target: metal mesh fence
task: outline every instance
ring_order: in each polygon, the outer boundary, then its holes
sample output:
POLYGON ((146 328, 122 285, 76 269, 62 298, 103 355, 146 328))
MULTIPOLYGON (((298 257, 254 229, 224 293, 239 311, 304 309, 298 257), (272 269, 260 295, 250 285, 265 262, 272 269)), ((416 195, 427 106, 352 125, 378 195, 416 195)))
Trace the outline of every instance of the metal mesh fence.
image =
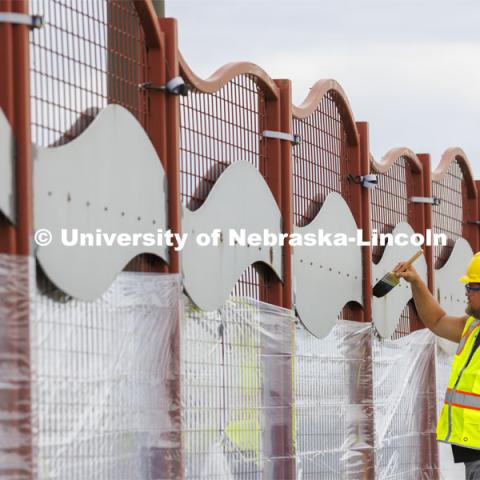
MULTIPOLYGON (((408 222, 408 200, 410 192, 409 187, 412 179, 407 159, 400 156, 386 173, 378 175, 378 184, 371 192, 371 207, 372 233, 374 230, 379 234, 392 232, 397 223, 402 222, 408 222)), ((382 256, 384 247, 375 245, 372 249, 372 255, 374 263, 378 263, 382 256)))
POLYGON ((464 179, 459 163, 456 159, 450 166, 447 172, 440 182, 432 181, 432 190, 433 196, 440 198, 440 205, 432 206, 432 228, 433 232, 438 234, 443 233, 447 235, 447 246, 435 245, 433 251, 434 268, 441 268, 448 259, 453 248, 454 243, 457 239, 462 237, 463 229, 463 207, 462 186, 464 179))
POLYGON ((435 401, 435 386, 431 381, 433 360, 435 355, 435 340, 430 331, 424 329, 394 341, 375 339, 373 346, 374 384, 376 444, 375 466, 376 478, 388 480, 409 480, 437 478, 431 452, 435 447, 434 433, 435 425, 429 412, 436 408, 435 401))
POLYGON ((73 139, 86 128, 100 110, 109 103, 117 103, 130 110, 144 126, 146 119, 146 104, 145 95, 138 87, 145 79, 145 64, 146 50, 143 31, 132 0, 89 1, 30 0, 30 13, 44 15, 45 27, 33 31, 30 37, 31 109, 32 140, 35 144, 43 146, 64 144, 73 139))
MULTIPOLYGON (((293 176, 293 206, 294 224, 298 226, 304 226, 310 223, 316 216, 320 210, 327 195, 332 192, 336 192, 342 195, 348 203, 349 193, 347 175, 350 158, 350 150, 347 143, 347 135, 341 113, 337 105, 337 92, 329 91, 321 100, 316 110, 306 118, 293 117, 293 132, 301 136, 301 143, 292 148, 293 176)), ((342 318, 353 319, 353 305, 347 305, 340 314, 342 318)))
POLYGON ((95 302, 82 302, 69 298, 56 289, 40 274, 39 289, 33 301, 31 328, 32 399, 36 478, 95 479, 120 479, 167 478, 162 462, 174 450, 178 456, 180 444, 175 442, 171 432, 175 430, 170 414, 180 407, 171 403, 168 384, 180 374, 172 368, 170 347, 179 315, 179 278, 175 275, 153 275, 122 273, 103 296, 95 302))
POLYGON ((345 445, 347 445, 349 413, 353 408, 349 393, 350 373, 349 362, 356 362, 357 359, 345 357, 345 345, 348 339, 347 328, 336 326, 325 339, 315 338, 299 325, 296 332, 296 351, 294 368, 295 374, 295 420, 296 442, 297 478, 335 480, 339 478, 347 478, 348 468, 345 456, 345 445))
MULTIPOLYGON (((264 129, 265 119, 265 98, 254 77, 247 75, 241 75, 228 82, 225 86, 215 93, 190 92, 188 96, 180 98, 180 189, 182 203, 191 210, 196 210, 201 206, 217 179, 228 166, 237 161, 249 161, 261 172, 265 172, 265 152, 262 146, 261 133, 264 129)), ((257 299, 264 298, 265 290, 264 286, 268 279, 259 268, 251 265, 237 282, 232 294, 238 296, 247 296, 257 299)))
POLYGON ((200 311, 186 299, 182 339, 184 352, 182 364, 185 454, 185 479, 209 478, 250 480, 264 478, 264 461, 268 456, 269 447, 264 445, 264 441, 273 442, 269 435, 264 438, 265 413, 270 395, 278 400, 278 392, 283 388, 278 381, 266 378, 266 373, 276 353, 282 355, 284 345, 291 345, 289 334, 290 313, 262 303, 244 299, 228 300, 224 306, 216 312, 209 313, 200 311))
POLYGON ((191 210, 195 210, 200 207, 217 179, 230 164, 240 160, 250 162, 262 172, 264 168, 264 156, 261 151, 260 145, 264 122, 264 96, 253 77, 246 75, 242 75, 232 80, 217 92, 209 94, 196 91, 190 92, 188 96, 180 98, 180 152, 181 196, 183 204, 191 210))
MULTIPOLYGON (((409 202, 408 200, 411 195, 412 181, 412 174, 408 163, 408 159, 404 157, 399 157, 385 174, 378 174, 378 184, 371 192, 371 221, 372 233, 382 234, 391 233, 395 227, 400 222, 409 222, 409 202)), ((410 333, 414 324, 418 322, 416 314, 411 303, 406 306, 401 315, 396 329, 392 336, 392 339, 399 338, 410 333)), ((374 263, 378 263, 382 257, 385 246, 372 246, 372 258, 374 263)))
MULTIPOLYGON (((133 2, 129 0, 68 1, 60 0, 31 0, 29 12, 44 15, 45 27, 31 32, 30 49, 31 116, 32 141, 39 146, 55 146, 67 143, 75 138, 85 130, 102 108, 111 103, 119 104, 128 109, 145 128, 147 120, 147 105, 145 93, 138 86, 145 81, 146 63, 146 48, 142 26, 133 2)), ((152 255, 143 254, 133 259, 125 269, 136 271, 159 271, 163 262, 152 255)))
POLYGON ((374 441, 372 391, 372 358, 371 353, 372 331, 371 326, 366 323, 339 320, 328 336, 322 339, 314 338, 299 326, 296 333, 296 351, 294 367, 295 375, 295 418, 297 478, 336 480, 340 478, 376 478, 373 469, 374 441))
POLYGON ((301 135, 301 144, 292 148, 293 168, 293 201, 294 223, 298 226, 304 226, 311 222, 320 210, 324 200, 331 191, 347 195, 347 183, 346 176, 341 173, 347 171, 349 150, 347 146, 347 137, 345 129, 336 101, 336 95, 335 91, 330 91, 324 97, 313 114, 303 119, 293 117, 293 133, 301 135))

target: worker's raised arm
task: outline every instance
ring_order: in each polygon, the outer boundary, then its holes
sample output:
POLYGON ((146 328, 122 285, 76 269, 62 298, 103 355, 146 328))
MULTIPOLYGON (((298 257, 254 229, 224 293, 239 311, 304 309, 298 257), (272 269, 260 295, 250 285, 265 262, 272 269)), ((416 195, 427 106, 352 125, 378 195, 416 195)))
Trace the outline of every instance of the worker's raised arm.
POLYGON ((398 270, 402 269, 403 264, 399 263, 394 271, 398 278, 403 278, 410 283, 413 297, 418 314, 424 325, 434 333, 439 336, 455 342, 459 342, 461 338, 462 334, 468 315, 460 316, 451 316, 446 313, 431 293, 426 285, 420 277, 413 266, 409 266, 405 271, 401 272, 398 270))

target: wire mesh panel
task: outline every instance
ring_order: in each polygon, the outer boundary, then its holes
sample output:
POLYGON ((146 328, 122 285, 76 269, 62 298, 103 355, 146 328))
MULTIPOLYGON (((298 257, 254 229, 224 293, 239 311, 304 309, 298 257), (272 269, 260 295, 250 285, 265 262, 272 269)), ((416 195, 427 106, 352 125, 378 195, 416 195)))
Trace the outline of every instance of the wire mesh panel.
POLYGON ((321 101, 314 113, 305 119, 293 117, 293 132, 301 136, 301 144, 292 148, 293 168, 293 201, 294 223, 298 226, 304 226, 311 222, 320 210, 324 200, 331 191, 346 195, 348 190, 346 177, 347 167, 349 160, 349 149, 347 145, 347 136, 342 118, 336 102, 336 92, 330 90, 321 101))
POLYGON ((265 479, 265 463, 268 459, 269 446, 264 444, 265 415, 270 395, 275 395, 284 388, 280 383, 266 378, 265 369, 269 367, 269 362, 283 344, 291 345, 292 339, 288 335, 288 329, 293 321, 288 311, 252 300, 230 300, 217 312, 202 312, 186 299, 186 305, 182 339, 184 352, 182 364, 185 454, 185 479, 265 479))
POLYGON ((40 276, 39 288, 33 300, 31 338, 33 426, 37 479, 123 479, 168 478, 167 457, 179 454, 180 445, 171 434, 176 430, 170 415, 181 407, 172 404, 168 390, 170 383, 180 375, 173 367, 171 345, 179 316, 180 292, 178 276, 131 273, 122 273, 103 296, 95 302, 80 302, 67 297, 40 276))
POLYGON ((236 161, 248 161, 261 171, 264 171, 264 158, 260 149, 261 133, 264 123, 264 96, 253 77, 246 75, 242 75, 230 81, 219 91, 209 94, 193 91, 187 96, 180 99, 181 134, 180 139, 181 167, 181 195, 183 204, 191 210, 195 210, 200 207, 223 170, 236 161))
MULTIPOLYGON (((246 161, 251 163, 261 172, 265 172, 265 150, 262 146, 261 133, 264 129, 265 119, 265 98, 254 77, 249 75, 242 75, 233 79, 215 93, 205 93, 198 91, 191 91, 189 95, 180 99, 180 186, 182 203, 191 210, 197 210, 203 203, 217 179, 228 166, 237 161, 246 161)), ((237 296, 247 296, 257 299, 264 299, 265 289, 261 290, 268 279, 264 272, 251 265, 244 273, 235 286, 233 294, 237 296)))
MULTIPOLYGON (((145 81, 146 69, 146 48, 143 29, 133 2, 129 0, 91 0, 85 1, 33 0, 29 3, 31 13, 44 15, 46 24, 43 28, 32 31, 30 45, 31 124, 33 143, 42 146, 57 146, 71 141, 84 131, 104 107, 111 103, 119 104, 128 109, 145 128, 147 120, 147 106, 145 93, 138 86, 145 81)), ((126 268, 135 271, 158 271, 163 262, 152 255, 144 254, 133 259, 126 268)))
POLYGON ((262 467, 259 463, 261 434, 260 419, 261 405, 260 332, 258 326, 244 322, 227 311, 222 314, 201 312, 186 300, 186 310, 183 334, 183 345, 184 357, 182 370, 184 382, 183 388, 184 424, 186 467, 185 475, 186 479, 227 478, 255 479, 260 478, 262 467))
MULTIPOLYGON (((338 104, 337 93, 331 90, 323 97, 315 111, 309 116, 305 118, 293 117, 293 132, 301 136, 301 143, 292 148, 293 174, 293 205, 294 225, 299 226, 304 226, 310 223, 316 216, 320 210, 327 195, 332 192, 336 192, 342 195, 348 203, 349 192, 347 176, 351 159, 351 149, 348 145, 348 139, 343 119, 338 104)), ((346 305, 339 317, 347 319, 353 319, 352 307, 346 305)))
MULTIPOLYGON (((372 233, 383 234, 391 233, 395 227, 400 222, 409 222, 409 203, 408 199, 412 196, 413 182, 412 174, 407 157, 399 157, 389 169, 386 173, 378 174, 378 184, 371 192, 371 219, 372 233)), ((392 339, 399 338, 411 332, 414 324, 418 323, 418 319, 411 303, 406 306, 401 315, 396 329, 392 336, 392 339)), ((380 245, 372 246, 372 258, 374 263, 378 263, 382 257, 385 247, 380 245)))
POLYGON ((374 364, 374 387, 376 442, 376 478, 384 480, 410 480, 438 478, 433 458, 435 425, 429 412, 435 408, 435 387, 430 380, 432 374, 431 367, 435 354, 435 338, 428 329, 422 329, 395 341, 375 339, 373 352, 374 364))
MULTIPOLYGON (((375 188, 371 191, 371 207, 372 233, 374 229, 378 234, 385 233, 391 233, 398 222, 408 222, 408 199, 411 194, 410 186, 412 183, 412 175, 408 164, 408 160, 404 157, 399 157, 386 173, 378 175, 378 183, 375 188)), ((378 263, 383 254, 384 247, 379 245, 372 248, 372 255, 374 263, 378 263)))
POLYGON ((75 138, 93 120, 97 113, 109 103, 117 103, 129 109, 141 123, 145 125, 146 113, 145 94, 138 88, 145 78, 145 65, 146 51, 143 31, 133 3, 129 0, 89 1, 33 0, 29 2, 31 14, 43 14, 46 23, 44 27, 33 31, 30 36, 31 104, 32 140, 35 144, 43 146, 63 144, 75 138))
POLYGON ((360 395, 360 390, 371 383, 371 378, 366 373, 368 369, 361 367, 372 360, 359 346, 370 342, 370 327, 366 324, 340 321, 326 338, 318 339, 301 327, 297 328, 296 336, 295 373, 295 417, 297 478, 308 479, 336 480, 342 478, 371 478, 362 459, 369 447, 373 447, 373 442, 363 436, 365 423, 373 422, 372 418, 364 418, 355 398, 360 395), (360 454, 356 449, 357 445, 362 445, 360 454))
POLYGON ((438 234, 442 233, 447 235, 447 246, 435 245, 433 250, 434 260, 434 268, 439 269, 448 260, 454 244, 457 239, 462 237, 463 231, 463 205, 462 186, 464 182, 464 178, 458 161, 454 160, 440 182, 436 181, 432 181, 432 194, 440 199, 440 205, 432 206, 432 228, 433 232, 438 234))

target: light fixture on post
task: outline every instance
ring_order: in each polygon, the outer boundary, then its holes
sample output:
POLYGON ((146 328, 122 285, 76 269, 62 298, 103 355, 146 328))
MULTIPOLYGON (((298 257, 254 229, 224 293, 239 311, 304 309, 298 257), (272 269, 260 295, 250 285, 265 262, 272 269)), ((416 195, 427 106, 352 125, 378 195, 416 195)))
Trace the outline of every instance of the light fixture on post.
POLYGON ((147 82, 139 84, 139 88, 147 90, 161 91, 175 95, 187 96, 188 94, 189 88, 181 76, 176 76, 169 80, 165 85, 159 86, 154 86, 151 82, 147 82))
POLYGON ((358 184, 365 188, 372 189, 378 184, 378 178, 376 174, 359 175, 355 176, 350 174, 347 177, 349 181, 353 183, 358 184))

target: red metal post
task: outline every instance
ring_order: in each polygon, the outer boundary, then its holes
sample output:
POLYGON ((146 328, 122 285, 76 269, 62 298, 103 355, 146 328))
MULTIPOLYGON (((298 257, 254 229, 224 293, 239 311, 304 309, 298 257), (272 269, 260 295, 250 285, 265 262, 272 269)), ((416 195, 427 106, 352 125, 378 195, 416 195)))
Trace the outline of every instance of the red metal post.
MULTIPOLYGON (((273 195, 280 210, 282 209, 282 191, 281 146, 281 142, 287 143, 278 139, 270 138, 262 138, 260 145, 260 155, 265 158, 264 166, 260 165, 261 171, 273 195)), ((279 99, 273 97, 265 94, 265 124, 259 126, 266 130, 281 131, 280 105, 279 99)), ((262 300, 272 304, 282 306, 283 302, 282 295, 282 283, 272 273, 268 272, 264 280, 262 274, 261 279, 266 281, 266 288, 260 290, 265 292, 266 298, 262 298, 262 300)), ((261 115, 262 103, 259 106, 259 114, 261 115)), ((269 247, 272 253, 273 248, 269 247)))
MULTIPOLYGON (((13 62, 14 56, 12 26, 8 23, 0 23, 0 87, 0 106, 12 129, 14 125, 14 95, 13 90, 14 86, 14 82, 13 71, 14 73, 13 62)), ((0 252, 14 254, 16 250, 16 234, 15 229, 5 217, 0 212, 0 252)), ((11 11, 11 0, 0 0, 0 11, 7 12, 11 11)))
MULTIPOLYGON (((32 200, 32 169, 31 146, 30 104, 29 65, 29 28, 25 25, 17 25, 13 27, 14 69, 14 130, 16 142, 16 184, 17 226, 17 254, 28 256, 31 252, 31 244, 33 227, 32 200)), ((28 0, 17 0, 12 3, 14 12, 28 14, 28 0)))
MULTIPOLYGON (((423 168, 419 170, 413 167, 409 160, 406 164, 407 174, 406 178, 407 184, 406 189, 408 198, 415 196, 422 197, 426 196, 425 189, 424 175, 423 168)), ((425 235, 426 228, 425 223, 425 213, 429 210, 431 216, 431 205, 426 205, 422 203, 414 203, 408 200, 408 205, 407 216, 408 222, 412 227, 415 232, 425 235)), ((409 328, 410 332, 424 328, 422 323, 413 308, 413 299, 409 305, 409 328)), ((429 285, 432 277, 431 272, 427 271, 429 285)), ((423 245, 422 248, 425 254, 427 246, 423 245)), ((428 258, 425 256, 426 260, 428 266, 428 258)))
MULTIPOLYGON (((293 199, 292 178, 293 174, 292 157, 292 145, 284 141, 281 144, 280 156, 281 160, 281 206, 283 222, 283 232, 289 234, 293 233, 293 199)), ((290 80, 276 80, 275 82, 279 88, 280 96, 280 127, 282 132, 293 133, 292 128, 292 89, 290 80)), ((288 244, 283 247, 283 266, 284 270, 283 291, 283 308, 292 309, 293 305, 293 248, 288 244)))
MULTIPOLYGON (((354 477, 366 480, 375 478, 375 434, 374 411, 372 339, 369 332, 358 347, 356 358, 363 358, 362 364, 358 366, 358 378, 365 380, 359 384, 357 383, 351 385, 353 401, 362 406, 360 427, 362 443, 368 447, 361 449, 363 474, 354 477)), ((372 322, 372 251, 371 246, 362 246, 363 268, 363 321, 372 322)), ((363 175, 370 173, 369 129, 367 122, 356 122, 359 139, 358 154, 359 170, 358 174, 363 175)), ((363 233, 361 238, 365 241, 369 241, 371 236, 370 199, 369 190, 361 187, 360 194, 361 210, 356 214, 360 214, 360 223, 363 233)), ((354 457, 351 468, 358 474, 358 465, 354 464, 356 459, 354 457)))
MULTIPOLYGON (((372 250, 371 246, 362 246, 363 268, 363 296, 364 300, 363 311, 363 321, 368 322, 372 322, 372 250)), ((359 151, 359 158, 360 168, 359 175, 365 175, 370 173, 369 129, 367 122, 356 122, 360 140, 359 151)), ((369 190, 365 188, 360 188, 360 202, 361 208, 359 212, 361 216, 359 224, 361 225, 363 235, 362 240, 367 241, 371 239, 370 197, 369 190)))
MULTIPOLYGON (((416 233, 425 233, 425 211, 428 210, 423 203, 412 203, 409 199, 408 208, 408 222, 416 233)), ((409 184, 407 187, 407 194, 409 197, 413 196, 417 196, 421 197, 425 196, 424 187, 423 171, 415 171, 411 166, 410 162, 407 163, 408 175, 407 180, 409 184)), ((431 212, 431 204, 430 207, 431 212)))
MULTIPOLYGON (((288 479, 295 479, 295 463, 293 421, 293 370, 292 359, 293 353, 294 323, 291 324, 290 337, 279 342, 286 351, 282 352, 277 351, 267 352, 264 362, 265 373, 279 379, 275 382, 277 391, 275 395, 266 394, 266 401, 272 403, 266 405, 264 438, 265 442, 264 454, 270 459, 265 466, 264 478, 269 479, 283 478, 288 479)), ((291 143, 283 140, 264 139, 268 142, 266 146, 266 172, 264 173, 282 213, 284 234, 293 232, 292 189, 291 143)), ((280 95, 279 99, 267 99, 266 118, 266 129, 288 133, 292 132, 291 95, 291 82, 287 80, 276 80, 280 95)), ((286 245, 283 249, 283 262, 284 274, 283 285, 277 281, 270 287, 273 295, 269 295, 269 302, 292 309, 292 248, 286 245)))
MULTIPOLYGON (((171 94, 165 93, 164 98, 166 113, 165 124, 157 127, 165 129, 165 138, 168 139, 165 143, 166 159, 167 168, 168 188, 168 204, 169 226, 173 233, 181 233, 181 212, 180 189, 180 156, 179 158, 180 111, 179 100, 177 96, 171 94)), ((165 64, 167 81, 179 75, 179 63, 178 46, 177 23, 176 19, 170 18, 161 18, 159 21, 160 26, 165 35, 165 55, 163 61, 165 64)), ((171 248, 169 254, 169 271, 172 273, 180 273, 180 260, 179 253, 171 248)))
MULTIPOLYGON (((423 168, 422 174, 423 178, 423 196, 428 197, 432 196, 431 165, 431 159, 429 154, 418 153, 417 156, 422 164, 423 168)), ((427 263, 428 285, 429 288, 432 293, 434 292, 434 282, 433 259, 433 247, 425 244, 424 249, 424 255, 427 263)), ((423 204, 424 228, 422 232, 425 234, 427 229, 432 230, 432 204, 423 204)))
MULTIPOLYGON (((363 240, 369 240, 370 236, 370 225, 364 223, 368 218, 364 214, 366 208, 368 213, 369 205, 364 203, 369 201, 368 189, 363 188, 359 183, 344 182, 344 191, 342 193, 345 199, 348 203, 358 228, 363 230, 363 240)), ((364 168, 363 161, 362 143, 359 138, 359 144, 347 144, 347 154, 348 162, 342 162, 342 166, 345 170, 341 172, 343 178, 348 178, 349 174, 355 177, 368 173, 369 165, 364 168)), ((355 306, 350 313, 352 320, 361 321, 370 321, 371 311, 369 304, 370 289, 365 280, 369 277, 371 269, 371 263, 368 263, 368 251, 370 247, 364 246, 362 249, 362 258, 364 275, 363 288, 364 308, 362 309, 355 306)))
MULTIPOLYGON (((436 366, 435 361, 436 357, 435 352, 436 345, 434 344, 431 352, 426 351, 424 355, 430 355, 427 365, 428 371, 424 377, 428 379, 429 383, 425 388, 426 394, 421 405, 421 420, 422 430, 425 434, 422 439, 421 452, 422 474, 428 478, 439 479, 439 455, 435 432, 428 432, 432 425, 436 425, 436 366)), ((431 159, 429 154, 416 154, 422 165, 422 195, 426 197, 432 197, 431 168, 431 159)), ((434 293, 433 247, 425 244, 424 249, 424 254, 427 264, 428 286, 431 292, 434 293)), ((423 210, 424 224, 421 232, 425 235, 427 230, 432 230, 432 204, 423 204, 423 210)))
MULTIPOLYGON (((156 148, 167 174, 168 184, 168 204, 169 228, 176 233, 181 233, 180 171, 179 164, 179 141, 180 123, 179 100, 177 96, 170 94, 157 92, 150 94, 148 129, 150 137, 156 148)), ((169 371, 167 390, 169 392, 171 405, 170 416, 173 428, 169 439, 172 446, 169 450, 163 448, 163 459, 161 451, 156 471, 162 478, 175 479, 181 479, 184 475, 184 455, 182 425, 181 357, 181 312, 172 336, 169 371)), ((179 60, 178 55, 177 24, 175 19, 169 19, 162 18, 158 20, 163 35, 162 42, 165 47, 164 51, 160 48, 149 52, 148 56, 150 81, 155 85, 163 85, 170 79, 179 75, 179 60)), ((174 273, 180 273, 180 262, 179 253, 171 248, 169 254, 169 272, 174 273)))
MULTIPOLYGON (((15 154, 16 224, 14 229, 4 217, 0 222, 0 246, 2 253, 19 255, 18 262, 27 262, 30 252, 32 233, 32 178, 30 118, 29 65, 29 28, 25 25, 10 25, 3 22, 0 26, 0 106, 4 112, 13 130, 15 146, 15 154)), ((10 419, 2 419, 8 426, 7 430, 2 427, 2 432, 11 431, 11 438, 3 438, 3 448, 15 460, 13 465, 6 462, 0 466, 0 477, 33 479, 30 373, 29 311, 25 292, 30 291, 28 283, 20 286, 19 282, 29 282, 28 277, 13 268, 9 273, 11 282, 18 285, 19 296, 0 300, 11 303, 8 309, 12 313, 6 318, 0 318, 2 358, 6 358, 6 364, 1 366, 2 374, 7 376, 1 383, 5 385, 15 385, 15 389, 3 387, 0 391, 0 409, 9 415, 10 419), (11 440, 11 447, 4 443, 11 440)), ((28 3, 24 0, 17 1, 0 1, 0 10, 6 12, 10 11, 28 15, 28 3)))
MULTIPOLYGON (((160 94, 156 92, 149 92, 147 99, 147 115, 145 128, 154 147, 159 157, 165 172, 168 172, 167 157, 167 145, 166 128, 167 124, 166 107, 166 98, 164 94, 160 94)), ((150 82, 155 85, 164 85, 166 82, 165 41, 165 36, 163 32, 159 33, 160 39, 153 46, 147 49, 147 64, 146 81, 150 82)), ((156 271, 166 273, 169 269, 168 263, 161 261, 156 261, 156 271)))
MULTIPOLYGON (((14 120, 13 128, 15 137, 16 199, 16 255, 29 256, 32 252, 33 214, 32 187, 32 160, 31 137, 30 104, 30 87, 29 80, 30 76, 29 53, 29 27, 25 25, 16 25, 12 27, 13 32, 14 120)), ((19 322, 12 326, 18 333, 18 368, 24 377, 18 390, 18 410, 20 415, 21 427, 21 434, 25 437, 20 452, 26 466, 30 468, 30 472, 26 474, 24 478, 33 478, 33 463, 31 417, 31 384, 30 379, 25 377, 30 373, 30 325, 28 312, 18 312, 19 322)), ((29 14, 28 0, 17 0, 12 3, 12 11, 22 14, 29 14)), ((20 305, 20 309, 24 309, 24 305, 20 305)))

